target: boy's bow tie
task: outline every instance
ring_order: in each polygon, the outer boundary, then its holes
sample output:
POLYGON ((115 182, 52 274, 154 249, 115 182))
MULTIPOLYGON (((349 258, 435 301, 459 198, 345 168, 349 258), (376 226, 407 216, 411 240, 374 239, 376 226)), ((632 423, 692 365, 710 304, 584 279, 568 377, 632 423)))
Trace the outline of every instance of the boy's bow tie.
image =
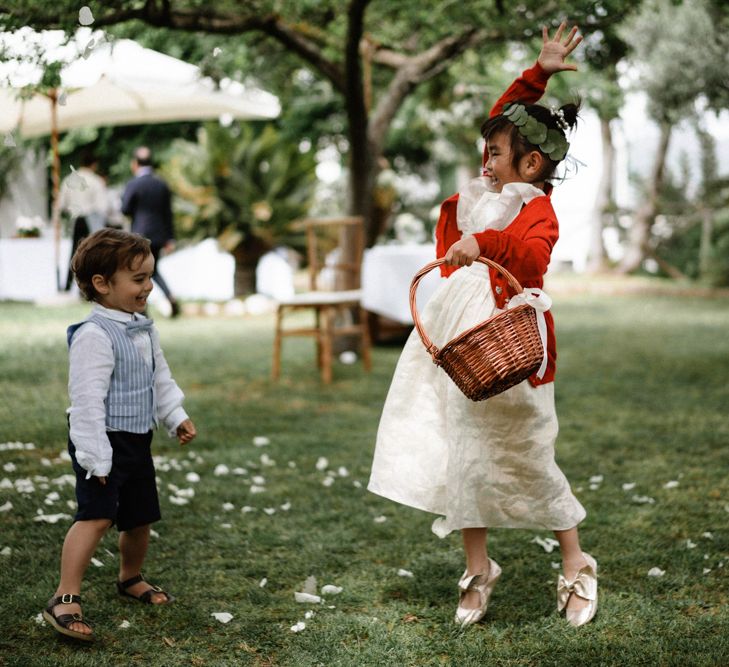
POLYGON ((150 331, 153 325, 153 320, 148 318, 138 318, 126 322, 126 330, 129 335, 131 335, 136 331, 150 331))

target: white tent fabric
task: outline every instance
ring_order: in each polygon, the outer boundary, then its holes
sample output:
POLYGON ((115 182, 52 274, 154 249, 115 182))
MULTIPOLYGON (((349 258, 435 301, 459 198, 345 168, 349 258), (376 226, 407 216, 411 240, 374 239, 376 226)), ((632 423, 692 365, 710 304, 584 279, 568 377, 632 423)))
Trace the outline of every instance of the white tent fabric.
MULTIPOLYGON (((228 117, 242 119, 275 118, 281 109, 276 97, 259 89, 250 89, 234 82, 223 82, 229 84, 222 90, 216 90, 211 81, 201 78, 199 69, 195 66, 144 47, 130 40, 120 40, 112 44, 104 42, 92 49, 87 58, 79 57, 61 71, 62 95, 56 108, 59 131, 82 126, 139 124, 228 117)), ((39 93, 27 100, 18 99, 18 89, 0 88, 0 132, 18 131, 24 137, 42 136, 51 132, 51 99, 39 93)))

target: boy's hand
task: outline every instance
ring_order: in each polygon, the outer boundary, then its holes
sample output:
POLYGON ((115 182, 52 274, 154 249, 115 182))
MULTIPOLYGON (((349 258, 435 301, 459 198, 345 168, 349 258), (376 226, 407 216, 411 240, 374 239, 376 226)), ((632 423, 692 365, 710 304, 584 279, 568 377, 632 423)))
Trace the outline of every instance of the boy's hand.
POLYGON ((542 27, 543 45, 537 61, 542 68, 549 74, 561 71, 577 71, 577 65, 565 63, 565 59, 579 44, 583 39, 581 35, 576 35, 578 29, 575 25, 569 33, 562 44, 562 36, 567 24, 563 21, 558 28, 553 39, 549 38, 548 30, 546 26, 542 27))
POLYGON ((194 439, 197 434, 196 428, 190 419, 186 419, 177 427, 176 431, 177 437, 181 445, 185 445, 194 439))
POLYGON ((468 236, 453 244, 448 250, 444 258, 446 264, 454 266, 470 266, 480 255, 480 249, 478 243, 473 236, 468 236))
POLYGON ((107 479, 107 477, 103 476, 105 477, 97 477, 98 480, 101 485, 106 485, 107 479))

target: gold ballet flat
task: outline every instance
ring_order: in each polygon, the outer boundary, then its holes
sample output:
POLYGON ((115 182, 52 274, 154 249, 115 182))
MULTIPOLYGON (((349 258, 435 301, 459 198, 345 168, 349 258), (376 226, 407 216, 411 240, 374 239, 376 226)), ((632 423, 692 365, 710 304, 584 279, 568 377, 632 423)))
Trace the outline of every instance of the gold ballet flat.
POLYGON ((579 570, 574 579, 570 582, 560 573, 557 585, 557 608, 559 613, 565 610, 566 621, 575 628, 584 625, 592 620, 596 613, 598 604, 597 587, 597 564, 594 558, 588 554, 582 552, 588 564, 579 570), (573 594, 590 602, 584 608, 575 611, 566 609, 569 599, 573 594))
POLYGON ((478 591, 480 598, 480 606, 472 609, 466 608, 459 605, 456 611, 455 622, 463 628, 473 624, 481 620, 486 612, 490 596, 502 572, 500 567, 496 562, 489 558, 489 572, 468 576, 466 569, 458 584, 461 602, 468 591, 478 591))

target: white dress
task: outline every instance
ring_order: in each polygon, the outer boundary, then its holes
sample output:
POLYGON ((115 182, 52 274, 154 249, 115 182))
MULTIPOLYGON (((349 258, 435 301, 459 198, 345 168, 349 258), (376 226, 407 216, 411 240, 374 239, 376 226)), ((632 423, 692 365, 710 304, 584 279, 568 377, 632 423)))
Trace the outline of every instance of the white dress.
MULTIPOLYGON (((434 364, 414 329, 399 359, 381 417, 368 490, 389 499, 442 516, 433 523, 433 531, 441 537, 454 530, 473 527, 500 527, 567 530, 584 520, 585 510, 571 492, 568 482, 554 460, 554 445, 558 431, 553 382, 533 387, 527 380, 497 396, 476 403, 464 396, 445 372, 434 364)), ((439 348, 459 333, 499 312, 492 295, 487 267, 482 264, 463 267, 444 280, 421 314, 423 328, 439 348)), ((500 195, 491 192, 484 178, 478 178, 460 194, 457 215, 459 228, 465 236, 488 228, 500 230, 508 226, 526 202, 544 193, 528 184, 507 184, 500 195)))

